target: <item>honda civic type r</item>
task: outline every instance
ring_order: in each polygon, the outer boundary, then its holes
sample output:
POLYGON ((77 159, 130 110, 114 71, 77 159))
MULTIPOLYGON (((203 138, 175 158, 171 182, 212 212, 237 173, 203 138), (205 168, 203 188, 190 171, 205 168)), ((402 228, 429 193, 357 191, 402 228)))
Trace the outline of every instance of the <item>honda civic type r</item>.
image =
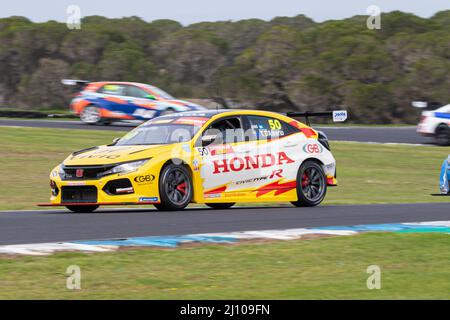
POLYGON ((213 208, 229 208, 237 202, 290 202, 297 206, 315 206, 321 203, 325 196, 328 187, 337 185, 335 160, 331 152, 326 136, 291 117, 272 112, 240 110, 205 110, 207 111, 184 112, 159 117, 146 122, 110 144, 81 150, 73 153, 50 172, 51 201, 41 206, 65 206, 73 212, 91 212, 103 205, 151 204, 160 210, 177 210, 185 208, 189 203, 203 203, 213 208))

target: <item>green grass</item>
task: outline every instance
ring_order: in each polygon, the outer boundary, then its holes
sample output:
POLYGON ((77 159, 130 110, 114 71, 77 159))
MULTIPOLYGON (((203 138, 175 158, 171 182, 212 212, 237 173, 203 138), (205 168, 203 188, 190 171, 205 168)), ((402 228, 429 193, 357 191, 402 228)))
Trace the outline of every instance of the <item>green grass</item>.
POLYGON ((45 257, 0 257, 0 299, 166 299, 450 299, 449 234, 417 234, 367 233, 362 235, 266 243, 251 243, 235 245, 209 245, 171 250, 145 249, 93 254, 77 253, 60 253, 45 257), (78 265, 81 269, 81 290, 73 291, 66 289, 66 270, 69 265, 78 265), (381 290, 367 290, 366 282, 369 276, 366 272, 368 265, 378 265, 381 269, 381 290))
MULTIPOLYGON (((375 299, 450 299, 449 236, 444 234, 414 234, 370 233, 355 236, 268 243, 247 243, 236 245, 207 245, 173 250, 147 249, 92 254, 78 253, 60 253, 47 257, 0 257, 0 299, 24 298, 55 299, 107 299, 111 298, 182 299, 375 299), (69 265, 79 265, 82 271, 82 291, 66 290, 66 270, 69 265), (380 265, 382 272, 382 290, 367 290, 367 266, 380 265)), ((356 143, 333 142, 332 147, 338 163, 338 188, 330 188, 324 204, 415 202, 448 201, 441 197, 431 197, 429 194, 437 191, 439 167, 449 150, 437 147, 379 145, 356 143)), ((49 201, 48 172, 72 151, 91 146, 108 143, 122 132, 26 128, 0 128, 0 209, 31 209, 38 202, 49 201)))
POLYGON ((329 188, 325 203, 332 204, 379 203, 448 202, 446 197, 434 197, 430 194, 439 192, 439 180, 440 168, 443 161, 448 156, 449 152, 448 148, 425 146, 391 145, 370 144, 346 142, 332 142, 332 150, 337 162, 338 188, 329 188))
POLYGON ((55 129, 23 128, 9 128, 1 127, 0 132, 0 148, 1 152, 0 163, 0 191, 0 210, 17 209, 36 209, 35 203, 49 201, 49 173, 57 164, 61 162, 72 152, 84 148, 112 142, 113 137, 120 136, 124 133, 114 132, 55 129))
MULTIPOLYGON (((337 160, 339 187, 329 189, 324 204, 393 203, 418 202, 444 202, 449 200, 442 197, 433 197, 429 194, 438 192, 438 179, 441 162, 448 156, 448 148, 424 146, 382 145, 346 142, 332 142, 333 152, 337 160)), ((1 152, 0 163, 0 210, 15 209, 35 209, 35 203, 49 201, 48 177, 50 170, 72 152, 84 148, 111 142, 114 137, 121 136, 124 132, 28 128, 0 128, 0 148, 1 152)))

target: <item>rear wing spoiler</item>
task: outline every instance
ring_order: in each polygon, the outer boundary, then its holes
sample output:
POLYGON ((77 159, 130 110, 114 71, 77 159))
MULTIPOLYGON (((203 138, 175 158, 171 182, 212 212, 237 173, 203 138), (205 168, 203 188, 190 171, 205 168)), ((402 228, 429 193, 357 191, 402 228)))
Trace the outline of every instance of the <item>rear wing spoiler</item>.
POLYGON ((69 79, 62 79, 61 82, 64 85, 72 86, 76 86, 78 88, 83 87, 92 81, 83 80, 69 79))
POLYGON ((309 126, 310 126, 310 122, 309 118, 312 117, 332 117, 334 123, 335 122, 344 122, 347 118, 347 111, 345 110, 336 110, 334 111, 310 112, 309 111, 303 112, 288 112, 287 111, 286 116, 293 118, 304 117, 305 119, 305 123, 309 126))
POLYGON ((439 102, 434 102, 436 101, 431 102, 421 101, 413 101, 412 103, 411 101, 411 106, 415 108, 426 110, 433 110, 437 109, 442 106, 444 105, 439 102))

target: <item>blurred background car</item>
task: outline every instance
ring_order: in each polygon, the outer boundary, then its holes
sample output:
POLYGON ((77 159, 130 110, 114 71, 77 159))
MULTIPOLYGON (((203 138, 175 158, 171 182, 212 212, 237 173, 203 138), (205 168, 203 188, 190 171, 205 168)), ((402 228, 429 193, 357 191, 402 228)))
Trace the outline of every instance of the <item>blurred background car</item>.
POLYGON ((427 110, 423 111, 421 116, 420 121, 417 127, 417 132, 421 135, 426 136, 430 136, 435 138, 437 144, 444 146, 450 145, 450 104, 445 105, 438 108, 434 109, 434 104, 428 106, 424 106, 424 108, 429 109, 433 109, 435 110, 427 110))
POLYGON ((76 85, 81 87, 81 91, 77 93, 70 103, 70 107, 71 111, 80 117, 81 121, 87 124, 100 124, 107 125, 114 121, 129 120, 136 120, 145 121, 155 117, 176 112, 199 110, 206 108, 191 102, 176 99, 164 91, 156 87, 151 85, 133 82, 91 82, 80 80, 63 79, 62 83, 68 85, 76 85))

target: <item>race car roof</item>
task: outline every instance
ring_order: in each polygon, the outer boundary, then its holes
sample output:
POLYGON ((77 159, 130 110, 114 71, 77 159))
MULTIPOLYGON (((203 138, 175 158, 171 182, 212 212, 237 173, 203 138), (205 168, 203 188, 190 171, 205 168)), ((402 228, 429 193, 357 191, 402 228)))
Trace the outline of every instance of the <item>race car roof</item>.
MULTIPOLYGON (((172 119, 184 117, 192 117, 211 118, 215 116, 229 113, 236 116, 243 115, 254 115, 267 116, 282 117, 286 117, 279 113, 268 111, 261 110, 241 109, 211 109, 207 110, 184 111, 161 116, 154 119, 172 119)), ((149 123, 153 120, 150 120, 149 123)))

